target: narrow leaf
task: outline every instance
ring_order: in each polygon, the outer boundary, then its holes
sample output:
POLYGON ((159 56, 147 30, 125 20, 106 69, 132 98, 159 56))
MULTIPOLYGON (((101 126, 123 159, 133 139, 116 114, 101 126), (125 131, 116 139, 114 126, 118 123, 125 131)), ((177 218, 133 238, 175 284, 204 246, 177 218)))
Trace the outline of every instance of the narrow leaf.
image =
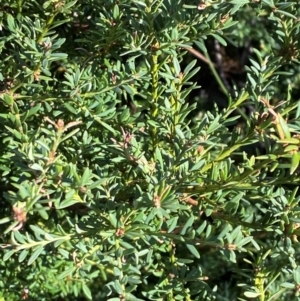
POLYGON ((41 246, 37 248, 32 254, 27 263, 27 265, 31 265, 38 257, 44 249, 44 246, 41 246))

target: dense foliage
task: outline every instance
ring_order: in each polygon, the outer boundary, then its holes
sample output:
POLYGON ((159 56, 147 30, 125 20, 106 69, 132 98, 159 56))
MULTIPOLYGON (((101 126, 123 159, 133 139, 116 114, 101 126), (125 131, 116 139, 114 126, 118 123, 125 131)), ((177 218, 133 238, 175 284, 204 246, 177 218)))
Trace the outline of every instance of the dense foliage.
POLYGON ((201 1, 185 0, 100 0, 72 1, 8 0, 0 3, 0 130, 1 216, 0 300, 167 300, 299 300, 300 285, 299 246, 300 221, 299 192, 300 129, 299 74, 300 5, 298 1, 276 0, 213 0, 201 1))

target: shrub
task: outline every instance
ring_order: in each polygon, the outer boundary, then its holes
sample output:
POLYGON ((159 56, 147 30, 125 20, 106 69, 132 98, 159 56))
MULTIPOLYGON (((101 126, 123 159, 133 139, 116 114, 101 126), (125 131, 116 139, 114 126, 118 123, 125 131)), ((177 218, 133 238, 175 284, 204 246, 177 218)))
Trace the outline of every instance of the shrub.
POLYGON ((300 285, 299 248, 299 186, 300 107, 297 98, 299 94, 299 4, 295 2, 262 0, 202 1, 158 0, 20 1, 9 0, 1 6, 0 59, 1 101, 1 205, 1 300, 64 300, 70 298, 104 300, 256 300, 297 299, 300 285), (236 51, 239 47, 245 51, 245 58, 237 57, 247 67, 239 66, 236 80, 225 72, 225 51, 236 51), (199 88, 213 82, 213 89, 199 88))

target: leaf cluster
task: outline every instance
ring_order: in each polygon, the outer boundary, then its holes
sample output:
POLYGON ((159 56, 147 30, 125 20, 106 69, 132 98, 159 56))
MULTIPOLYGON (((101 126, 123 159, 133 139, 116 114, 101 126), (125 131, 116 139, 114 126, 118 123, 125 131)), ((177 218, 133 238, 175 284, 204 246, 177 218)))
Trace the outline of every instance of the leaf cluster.
POLYGON ((298 300, 300 280, 299 257, 299 217, 300 105, 298 100, 300 7, 297 1, 274 0, 188 1, 155 0, 23 1, 10 0, 0 6, 0 185, 2 190, 0 216, 1 231, 0 300, 56 300, 71 298, 98 300, 275 300, 279 298, 298 300), (210 42, 219 47, 240 47, 247 44, 250 50, 245 68, 245 83, 241 86, 225 77, 210 42), (212 93, 208 100, 214 104, 211 110, 195 101, 194 95, 202 89, 196 78, 201 72, 199 59, 207 66, 226 105, 219 108, 212 93))

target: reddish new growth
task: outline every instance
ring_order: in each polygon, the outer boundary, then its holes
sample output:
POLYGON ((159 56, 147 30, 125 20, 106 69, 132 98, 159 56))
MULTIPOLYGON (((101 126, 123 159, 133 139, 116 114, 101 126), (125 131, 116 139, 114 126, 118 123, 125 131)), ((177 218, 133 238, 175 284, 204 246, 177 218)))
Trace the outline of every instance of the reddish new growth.
POLYGON ((153 200, 154 205, 156 208, 160 208, 161 205, 160 200, 161 202, 161 197, 159 196, 155 193, 153 200))
POLYGON ((130 132, 125 132, 125 131, 122 126, 121 128, 123 136, 123 143, 118 142, 113 138, 110 139, 116 144, 123 148, 124 150, 127 149, 130 144, 131 140, 132 139, 134 135, 129 133, 130 132))
POLYGON ((125 234, 125 230, 123 229, 118 228, 116 231, 116 236, 123 236, 125 234))
POLYGON ((18 223, 13 229, 13 231, 17 231, 21 229, 26 221, 26 210, 25 212, 24 207, 21 207, 13 206, 14 218, 18 223))
POLYGON ((61 132, 65 131, 70 128, 80 124, 83 122, 81 121, 77 121, 69 122, 66 126, 63 119, 58 119, 57 123, 56 123, 47 117, 44 117, 44 120, 53 125, 57 130, 61 132))
POLYGON ((29 290, 26 288, 24 288, 22 292, 22 300, 24 300, 28 299, 29 295, 29 290))
MULTIPOLYGON (((126 131, 121 127, 122 132, 123 136, 123 142, 119 142, 115 140, 117 139, 111 138, 111 139, 115 144, 121 147, 124 151, 127 150, 130 145, 131 139, 132 139, 134 135, 128 132, 124 132, 126 131)), ((131 154, 128 152, 126 152, 127 157, 132 161, 136 161, 135 157, 131 154)))

